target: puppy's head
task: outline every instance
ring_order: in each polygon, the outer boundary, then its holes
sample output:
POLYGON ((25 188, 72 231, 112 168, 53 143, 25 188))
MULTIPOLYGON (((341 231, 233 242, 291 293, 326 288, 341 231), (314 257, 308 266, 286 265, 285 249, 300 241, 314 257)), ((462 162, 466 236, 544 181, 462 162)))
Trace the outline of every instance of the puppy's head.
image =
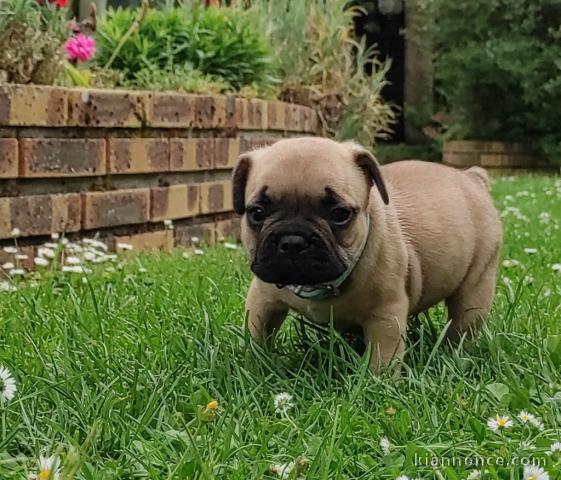
POLYGON ((344 273, 360 250, 368 233, 367 209, 373 184, 378 188, 379 195, 373 190, 378 202, 388 203, 388 196, 382 176, 375 159, 367 150, 355 144, 341 143, 319 138, 284 139, 271 146, 242 155, 234 171, 233 180, 234 210, 242 216, 242 240, 250 255, 252 272, 261 280, 279 285, 316 285, 333 281, 344 273))

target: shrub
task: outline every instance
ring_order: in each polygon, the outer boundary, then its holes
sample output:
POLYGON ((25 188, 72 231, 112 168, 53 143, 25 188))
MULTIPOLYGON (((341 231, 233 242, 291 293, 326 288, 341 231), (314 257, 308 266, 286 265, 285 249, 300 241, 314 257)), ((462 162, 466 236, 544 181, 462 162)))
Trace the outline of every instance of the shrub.
POLYGON ((385 74, 389 65, 378 61, 374 50, 365 48, 364 44, 353 39, 354 17, 360 11, 349 7, 349 0, 331 0, 327 2, 320 0, 254 0, 250 11, 261 32, 265 32, 274 48, 276 66, 282 79, 280 99, 312 106, 318 110, 325 135, 346 139, 352 138, 371 146, 376 139, 386 137, 391 131, 394 115, 392 108, 381 98, 381 91, 385 83, 385 74), (372 63, 372 76, 366 75, 364 68, 367 63, 372 63))
POLYGON ((33 0, 0 0, 0 82, 52 84, 61 68, 63 59, 62 44, 70 33, 66 26, 65 13, 56 3, 46 2, 42 5, 33 0))
POLYGON ((426 7, 433 21, 435 47, 437 88, 443 105, 452 115, 454 125, 447 135, 458 138, 483 139, 527 142, 539 149, 552 159, 561 162, 561 110, 558 105, 561 93, 561 0, 473 0, 469 2, 451 2, 447 0, 428 0, 426 7))
MULTIPOLYGON (((253 83, 265 83, 270 80, 267 76, 270 59, 267 45, 253 28, 243 12, 231 9, 188 7, 149 11, 137 31, 127 39, 111 67, 121 70, 128 85, 147 86, 147 76, 161 76, 153 72, 174 72, 175 80, 180 80, 188 72, 197 71, 210 83, 227 85, 236 90, 253 83)), ((133 23, 136 13, 130 10, 117 9, 109 11, 98 27, 98 63, 103 66, 108 60, 125 34, 133 23)))

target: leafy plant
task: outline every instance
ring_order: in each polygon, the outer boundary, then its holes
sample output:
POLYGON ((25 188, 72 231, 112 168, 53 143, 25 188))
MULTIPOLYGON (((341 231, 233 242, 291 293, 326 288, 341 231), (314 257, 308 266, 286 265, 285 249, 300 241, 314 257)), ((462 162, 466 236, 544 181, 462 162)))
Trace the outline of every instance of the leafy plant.
MULTIPOLYGON (((167 8, 163 10, 149 10, 138 30, 127 39, 111 66, 123 72, 125 79, 129 85, 144 86, 152 82, 147 82, 147 76, 162 76, 154 72, 174 72, 175 79, 185 78, 185 73, 197 70, 206 81, 236 90, 255 82, 264 83, 270 81, 267 75, 270 62, 268 48, 258 32, 253 29, 244 12, 230 9, 211 8, 207 9, 193 6, 182 8, 167 8)), ((132 25, 136 14, 131 10, 110 10, 98 29, 98 61, 102 66, 110 58, 120 41, 132 25)), ((183 88, 187 89, 193 77, 190 73, 191 78, 183 88)))
POLYGON ((437 86, 443 106, 452 114, 454 125, 447 135, 458 138, 501 140, 526 142, 538 148, 552 159, 561 162, 561 110, 558 106, 561 93, 561 0, 475 0, 468 2, 450 2, 446 0, 427 0, 424 5, 431 19, 435 45, 437 86))
POLYGON ((40 5, 34 0, 2 0, 0 4, 0 82, 52 84, 61 68, 63 56, 61 47, 69 32, 66 27, 65 15, 64 11, 56 5, 49 2, 40 5))
POLYGON ((259 29, 266 34, 275 50, 276 65, 282 80, 280 95, 282 99, 312 106, 318 110, 321 118, 324 134, 342 139, 354 138, 367 145, 372 145, 376 139, 386 137, 390 132, 394 117, 393 109, 381 98, 381 91, 385 83, 385 74, 390 64, 377 60, 375 50, 366 48, 364 44, 353 39, 353 20, 359 9, 349 7, 347 0, 334 0, 327 2, 316 0, 303 0, 296 2, 289 0, 255 0, 250 10, 259 29), (365 66, 372 64, 372 76, 365 74, 365 66))

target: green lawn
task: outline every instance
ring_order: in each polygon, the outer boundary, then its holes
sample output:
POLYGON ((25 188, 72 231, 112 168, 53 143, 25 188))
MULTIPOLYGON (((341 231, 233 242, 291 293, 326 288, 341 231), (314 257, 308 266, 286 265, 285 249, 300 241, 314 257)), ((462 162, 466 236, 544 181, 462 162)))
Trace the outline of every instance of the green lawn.
POLYGON ((400 378, 370 376, 366 360, 339 337, 302 326, 297 319, 287 322, 273 351, 265 353, 251 345, 243 328, 245 291, 250 277, 244 252, 223 247, 205 249, 203 255, 128 255, 116 264, 97 264, 88 275, 50 272, 21 281, 15 291, 0 292, 0 364, 8 368, 18 382, 15 398, 0 404, 0 479, 21 479, 36 471, 39 454, 59 454, 65 478, 100 480, 144 478, 157 479, 257 479, 282 477, 281 465, 296 460, 297 466, 287 478, 334 479, 394 479, 401 475, 425 479, 465 479, 474 468, 457 465, 463 459, 481 455, 493 463, 482 478, 523 479, 521 467, 496 467, 495 463, 529 456, 544 464, 552 479, 561 478, 561 453, 547 454, 554 441, 561 441, 561 274, 554 265, 561 263, 561 179, 529 177, 497 180, 493 191, 504 220, 505 240, 503 260, 494 309, 479 339, 460 351, 437 346, 445 317, 443 308, 435 308, 412 329, 406 366, 400 378), (487 419, 498 414, 511 416, 513 426, 494 432, 487 427, 487 419), (426 462, 434 455, 457 463, 452 467, 415 466, 416 455, 426 462), (284 413, 275 410, 274 396, 285 391, 294 397, 284 413), (516 418, 522 409, 542 419, 544 430, 516 418), (379 445, 384 436, 390 442, 386 456, 379 445))

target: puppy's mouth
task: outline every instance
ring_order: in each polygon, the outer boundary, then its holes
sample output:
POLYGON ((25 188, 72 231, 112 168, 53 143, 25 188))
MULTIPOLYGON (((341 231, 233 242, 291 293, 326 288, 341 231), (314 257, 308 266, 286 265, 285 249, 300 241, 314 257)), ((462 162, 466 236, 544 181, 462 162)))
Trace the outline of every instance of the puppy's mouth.
POLYGON ((315 286, 331 282, 343 275, 346 270, 345 262, 338 255, 335 248, 313 233, 287 232, 267 237, 264 241, 258 243, 251 266, 252 272, 262 281, 280 286, 292 285, 315 286))

